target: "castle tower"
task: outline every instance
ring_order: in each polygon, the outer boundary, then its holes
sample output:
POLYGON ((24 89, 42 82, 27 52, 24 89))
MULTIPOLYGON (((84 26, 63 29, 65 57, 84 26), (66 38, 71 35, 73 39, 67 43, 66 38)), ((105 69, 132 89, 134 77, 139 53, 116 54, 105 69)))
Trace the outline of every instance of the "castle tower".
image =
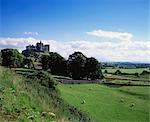
POLYGON ((37 51, 43 51, 43 44, 40 40, 40 43, 36 43, 36 47, 37 51))

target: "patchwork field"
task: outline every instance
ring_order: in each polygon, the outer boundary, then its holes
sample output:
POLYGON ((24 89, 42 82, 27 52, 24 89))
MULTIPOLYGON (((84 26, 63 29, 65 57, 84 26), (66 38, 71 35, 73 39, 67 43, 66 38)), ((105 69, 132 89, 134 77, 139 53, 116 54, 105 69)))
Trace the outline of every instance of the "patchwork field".
POLYGON ((149 115, 150 105, 150 96, 149 98, 150 87, 134 86, 114 87, 110 87, 102 85, 96 84, 91 84, 69 85, 59 84, 58 88, 60 89, 63 100, 64 99, 69 103, 82 110, 88 113, 94 120, 94 121, 103 122, 109 122, 107 121, 116 122, 146 122, 150 121, 149 115))
POLYGON ((127 69, 123 69, 116 68, 112 69, 104 69, 102 71, 104 72, 106 70, 110 73, 113 73, 117 70, 119 70, 123 73, 142 73, 144 71, 142 70, 149 71, 150 71, 150 69, 148 68, 135 68, 131 69, 133 68, 127 69))
MULTIPOLYGON (((49 96, 50 93, 45 88, 40 86, 34 82, 25 82, 21 79, 10 73, 10 71, 3 73, 1 68, 0 77, 1 80, 0 85, 0 89, 7 89, 2 96, 5 99, 9 99, 3 104, 6 109, 3 110, 0 115, 0 119, 7 120, 14 120, 14 118, 10 119, 4 119, 6 113, 12 117, 16 114, 18 109, 22 113, 17 116, 20 116, 20 119, 17 119, 18 121, 27 119, 31 120, 33 117, 35 121, 48 120, 59 120, 63 121, 71 115, 68 113, 67 107, 63 110, 65 105, 74 106, 73 116, 74 115, 79 112, 76 110, 81 110, 81 113, 87 113, 90 118, 95 122, 136 122, 146 122, 150 121, 150 115, 149 117, 150 109, 150 86, 119 86, 111 85, 113 86, 108 86, 101 84, 64 84, 58 83, 57 87, 60 91, 60 96, 66 104, 59 105, 60 109, 55 108, 53 104, 59 100, 51 99, 49 96), (43 111, 51 112, 56 114, 56 117, 42 116, 41 115, 43 111), (15 93, 17 96, 11 100, 13 96, 11 96, 12 88, 15 88, 15 93), (18 92, 20 89, 25 92, 25 96, 23 95, 21 96, 22 93, 18 92), (22 112, 22 107, 23 109, 26 105, 26 114, 22 112), (15 104, 14 108, 11 107, 11 102, 14 102, 15 104), (13 78, 13 84, 9 84, 12 80, 13 78), (26 98, 32 98, 32 101, 26 98), (24 100, 21 103, 20 100, 24 100), (14 100, 17 99, 18 101, 14 100), (31 114, 30 112, 31 109, 31 114)), ((111 79, 110 83, 119 83, 135 85, 135 84, 144 85, 149 85, 149 81, 147 82, 141 80, 137 81, 128 80, 111 79)), ((17 69, 13 69, 16 73, 21 74, 24 76, 31 73, 31 74, 36 71, 34 70, 22 69, 18 68, 17 69)), ((53 77, 59 81, 63 79, 70 80, 72 78, 61 76, 57 76, 53 75, 53 77)), ((108 77, 116 78, 115 77, 121 78, 125 76, 112 75, 108 77)), ((143 70, 138 72, 142 72, 144 69, 143 70)), ((136 73, 134 72, 132 71, 132 73, 136 73)), ((134 69, 127 69, 132 70, 134 69)), ((76 114, 79 115, 81 114, 76 114)))

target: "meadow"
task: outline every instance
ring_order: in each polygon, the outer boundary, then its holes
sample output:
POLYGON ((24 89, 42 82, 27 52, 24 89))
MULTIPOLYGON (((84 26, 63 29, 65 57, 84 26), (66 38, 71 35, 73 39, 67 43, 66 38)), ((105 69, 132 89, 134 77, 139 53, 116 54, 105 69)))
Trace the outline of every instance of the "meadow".
MULTIPOLYGON (((44 85, 40 85, 42 84, 37 80, 20 75, 21 72, 25 75, 29 74, 30 70, 22 69, 17 69, 18 73, 19 72, 19 76, 18 74, 17 75, 14 69, 12 70, 6 68, 0 67, 0 121, 4 122, 5 121, 12 121, 19 122, 24 121, 45 122, 56 121, 54 122, 78 121, 83 119, 87 121, 88 121, 89 118, 83 113, 74 107, 69 105, 69 104, 64 102, 64 100, 60 98, 58 90, 53 90, 44 85)), ((34 71, 32 70, 31 70, 32 73, 34 71)))
POLYGON ((123 73, 141 73, 145 70, 146 71, 150 71, 150 69, 148 68, 132 68, 122 69, 118 68, 115 68, 111 69, 104 69, 101 71, 105 72, 103 71, 107 70, 109 74, 110 73, 115 73, 116 70, 119 70, 123 73))
POLYGON ((48 89, 47 88, 40 85, 36 82, 30 82, 14 73, 14 72, 4 68, 0 67, 0 110, 1 108, 0 115, 0 120, 3 121, 19 121, 17 122, 24 121, 35 121, 39 122, 44 121, 55 121, 53 120, 61 121, 66 119, 67 117, 61 110, 56 108, 53 104, 53 102, 50 96, 48 95, 50 94, 48 89))
MULTIPOLYGON (((134 84, 138 84, 141 85, 145 84, 149 85, 149 82, 140 81, 120 80, 115 79, 110 81, 112 83, 122 83, 124 84, 129 83, 133 85, 133 86, 111 86, 103 84, 64 84, 60 83, 56 86, 57 92, 53 91, 46 87, 41 85, 36 80, 32 79, 27 79, 26 76, 30 74, 34 74, 37 70, 32 70, 21 68, 14 69, 10 70, 2 67, 0 67, 0 107, 1 111, 0 112, 0 121, 35 121, 39 122, 44 121, 49 121, 64 122, 68 120, 72 122, 79 121, 88 121, 90 117, 92 122, 138 122, 146 122, 150 121, 149 112, 150 114, 150 95, 149 97, 150 90, 150 86, 134 86, 134 84)), ((58 82, 62 79, 66 79, 68 80, 72 78, 62 76, 52 75, 58 82)), ((135 73, 133 69, 127 69, 135 73)), ((113 75, 110 77, 114 77, 113 75)))
POLYGON ((149 97, 150 87, 134 86, 113 87, 106 86, 98 84, 81 84, 67 85, 61 84, 58 86, 61 92, 62 98, 64 99, 70 104, 88 113, 91 118, 93 118, 95 122, 111 122, 147 122, 149 121, 150 99, 149 97))

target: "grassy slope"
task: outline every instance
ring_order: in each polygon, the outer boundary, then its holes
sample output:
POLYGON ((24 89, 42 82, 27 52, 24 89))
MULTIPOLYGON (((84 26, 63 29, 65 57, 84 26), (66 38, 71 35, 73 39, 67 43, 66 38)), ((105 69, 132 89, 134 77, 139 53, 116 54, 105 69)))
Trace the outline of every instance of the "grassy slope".
POLYGON ((105 122, 111 121, 114 122, 118 121, 131 122, 138 122, 136 121, 143 122, 148 122, 149 120, 149 108, 150 110, 149 101, 149 92, 150 88, 148 87, 128 87, 112 88, 101 85, 95 84, 74 85, 66 85, 60 84, 59 87, 60 91, 61 89, 62 97, 71 104, 78 107, 83 110, 86 111, 93 117, 98 121, 105 122), (85 104, 81 104, 84 99, 86 102, 85 104), (129 107, 133 104, 135 106, 131 107, 129 107))
POLYGON ((23 79, 15 74, 15 73, 0 67, 0 121, 7 121, 11 120, 20 121, 29 121, 31 120, 39 122, 44 121, 54 121, 52 120, 59 121, 65 121, 68 115, 59 108, 55 106, 54 105, 52 100, 50 97, 50 90, 45 87, 41 86, 38 84, 34 82, 35 83, 28 81, 30 82, 24 82, 24 79, 23 79), (52 114, 54 113, 55 115, 52 114))
POLYGON ((148 68, 141 68, 127 69, 119 69, 115 68, 115 69, 103 69, 103 72, 106 70, 110 73, 113 73, 117 70, 119 70, 123 73, 142 73, 143 70, 148 71, 150 71, 150 69, 148 68))

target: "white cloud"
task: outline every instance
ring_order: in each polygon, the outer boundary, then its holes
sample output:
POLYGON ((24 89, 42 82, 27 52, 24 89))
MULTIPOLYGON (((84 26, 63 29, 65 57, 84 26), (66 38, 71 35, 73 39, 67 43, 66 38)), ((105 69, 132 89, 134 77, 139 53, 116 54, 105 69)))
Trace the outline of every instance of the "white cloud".
POLYGON ((100 30, 95 30, 91 32, 85 32, 89 35, 90 35, 98 37, 103 37, 113 39, 113 38, 121 40, 130 41, 133 36, 131 33, 124 32, 120 32, 106 31, 99 29, 100 30))
POLYGON ((29 35, 39 35, 39 33, 37 32, 25 32, 22 34, 29 35))
MULTIPOLYGON (((77 41, 63 42, 52 40, 40 40, 45 44, 50 44, 50 49, 51 51, 60 53, 63 56, 67 58, 68 58, 69 54, 71 54, 75 51, 79 51, 83 52, 86 56, 91 57, 91 56, 96 58, 100 61, 131 61, 150 62, 150 41, 127 41, 111 42, 112 41, 107 42, 89 41, 85 40, 77 41)), ((25 49, 25 45, 26 46, 30 44, 37 44, 35 43, 41 41, 33 38, 0 38, 0 49, 9 47, 14 48, 21 50, 25 49)))

